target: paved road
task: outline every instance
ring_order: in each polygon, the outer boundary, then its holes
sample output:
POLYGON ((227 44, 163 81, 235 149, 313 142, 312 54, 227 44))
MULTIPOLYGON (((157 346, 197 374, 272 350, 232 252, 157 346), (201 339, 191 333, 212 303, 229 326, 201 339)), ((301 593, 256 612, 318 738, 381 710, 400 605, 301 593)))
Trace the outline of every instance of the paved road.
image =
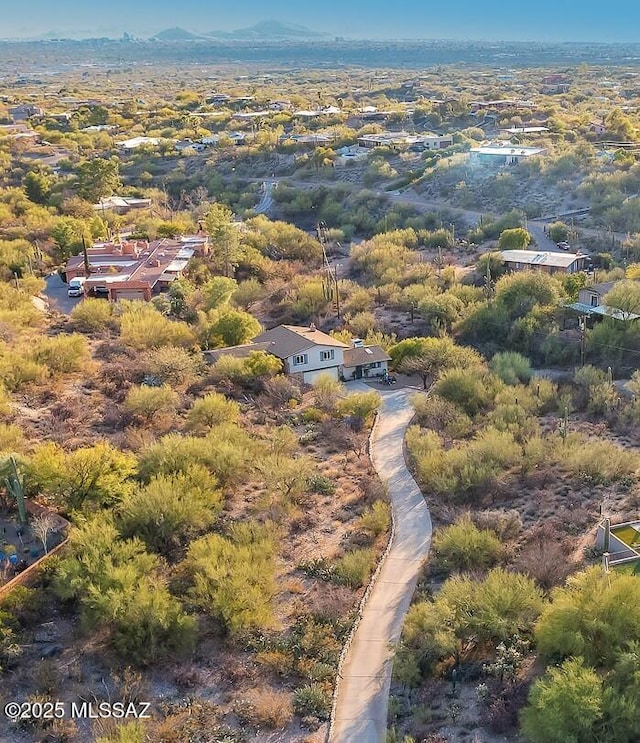
POLYGON ((389 644, 398 641, 417 581, 419 571, 427 556, 430 547, 432 528, 430 515, 421 492, 406 467, 403 448, 405 431, 414 413, 407 397, 414 391, 401 389, 381 393, 384 401, 371 443, 372 461, 382 480, 387 484, 392 504, 395 523, 395 538, 364 610, 363 615, 344 663, 338 689, 335 721, 330 738, 333 743, 381 743, 385 740, 388 702, 392 667, 392 655, 389 644))
MULTIPOLYGON (((556 243, 548 237, 544 231, 545 224, 533 221, 529 221, 527 225, 527 229, 534 239, 536 247, 541 251, 564 253, 565 252, 562 248, 558 247, 556 243)), ((568 252, 576 252, 572 250, 568 252)))
POLYGON ((46 284, 44 294, 48 300, 50 308, 64 314, 69 314, 75 305, 82 299, 78 297, 69 297, 67 293, 68 287, 61 279, 57 272, 45 278, 46 284))
POLYGON ((253 210, 257 214, 268 214, 274 206, 274 200, 272 194, 273 189, 278 185, 277 181, 268 180, 263 182, 262 192, 263 191, 262 197, 253 210))

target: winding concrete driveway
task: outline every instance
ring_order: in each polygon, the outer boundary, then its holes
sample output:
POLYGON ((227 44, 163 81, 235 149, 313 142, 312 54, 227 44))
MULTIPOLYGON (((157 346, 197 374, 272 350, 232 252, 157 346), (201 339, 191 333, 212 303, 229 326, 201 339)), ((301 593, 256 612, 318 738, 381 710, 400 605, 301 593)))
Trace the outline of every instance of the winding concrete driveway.
POLYGON ((371 457, 379 476, 387 484, 395 521, 395 536, 376 583, 373 588, 343 665, 338 685, 335 721, 329 739, 334 743, 381 743, 385 740, 388 702, 392 668, 392 655, 390 644, 398 641, 417 581, 419 571, 428 554, 432 531, 431 518, 423 496, 405 464, 403 447, 405 431, 414 413, 408 399, 413 390, 401 389, 381 393, 384 400, 371 441, 371 457))

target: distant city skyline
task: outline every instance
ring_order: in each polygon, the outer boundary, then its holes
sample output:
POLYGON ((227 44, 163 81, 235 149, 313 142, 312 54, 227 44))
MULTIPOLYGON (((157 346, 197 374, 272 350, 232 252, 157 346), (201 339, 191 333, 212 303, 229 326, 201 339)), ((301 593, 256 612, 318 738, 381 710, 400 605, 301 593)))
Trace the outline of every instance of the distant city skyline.
POLYGON ((575 0, 544 0, 519 7, 496 0, 460 0, 454 3, 441 3, 431 6, 411 0, 391 4, 377 0, 358 0, 350 3, 328 0, 316 6, 288 0, 272 0, 267 7, 252 0, 238 0, 232 4, 209 3, 206 7, 202 0, 183 0, 179 3, 162 0, 112 0, 108 3, 95 4, 77 0, 31 0, 26 6, 13 2, 3 9, 0 33, 1 38, 34 38, 51 32, 65 36, 120 36, 124 31, 146 38, 168 28, 178 26, 192 32, 229 31, 269 19, 306 26, 312 30, 350 38, 386 39, 437 39, 497 41, 602 42, 640 42, 637 26, 640 19, 640 7, 629 0, 613 0, 603 5, 575 0))

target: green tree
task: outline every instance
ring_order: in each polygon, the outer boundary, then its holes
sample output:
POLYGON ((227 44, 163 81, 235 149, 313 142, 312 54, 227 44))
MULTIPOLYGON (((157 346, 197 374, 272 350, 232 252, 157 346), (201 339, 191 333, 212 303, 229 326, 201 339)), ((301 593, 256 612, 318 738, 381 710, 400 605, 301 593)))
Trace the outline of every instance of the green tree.
POLYGON ((88 507, 102 507, 114 504, 123 498, 133 487, 132 479, 137 467, 136 459, 133 455, 119 451, 106 442, 99 442, 93 446, 80 448, 68 453, 54 443, 40 444, 26 463, 27 481, 33 492, 47 496, 67 511, 71 511, 88 507))
POLYGON ((166 318, 152 306, 144 302, 132 302, 120 308, 121 314, 120 321, 122 341, 127 345, 139 349, 155 349, 164 346, 179 346, 189 348, 195 344, 195 338, 189 326, 182 322, 166 318))
POLYGON ((619 309, 624 320, 629 320, 634 315, 640 315, 640 281, 629 280, 625 280, 616 283, 604 297, 602 301, 603 305, 619 309))
POLYGON ((219 309, 228 305, 232 296, 238 287, 237 282, 233 279, 223 276, 215 276, 206 283, 201 289, 205 299, 205 310, 219 309))
POLYGON ((560 667, 548 670, 546 675, 535 683, 530 692, 528 704, 522 714, 522 729, 530 743, 597 743, 601 738, 597 735, 596 726, 603 713, 603 704, 601 680, 594 670, 586 666, 581 658, 566 659, 560 667))
POLYGON ((495 354, 491 360, 490 365, 491 370, 506 384, 513 385, 528 382, 532 375, 531 365, 529 359, 517 352, 506 351, 495 354))
POLYGON ((338 406, 338 410, 341 415, 355 418, 361 425, 376 413, 382 403, 382 399, 378 392, 373 391, 350 394, 339 402, 338 406))
POLYGON ((117 159, 92 158, 81 163, 76 169, 76 184, 78 193, 80 197, 92 203, 98 203, 101 198, 112 195, 122 185, 119 174, 119 165, 117 159))
POLYGON ((552 594, 552 601, 540 618, 535 631, 538 650, 543 657, 550 660, 559 660, 572 656, 582 656, 588 664, 598 668, 612 668, 617 654, 627 642, 640 640, 640 583, 634 575, 613 572, 609 575, 604 575, 598 566, 569 577, 566 587, 555 589, 552 594))
POLYGON ((526 229, 519 227, 520 228, 504 229, 500 235, 498 243, 500 250, 505 250, 526 249, 532 240, 532 236, 526 229))
POLYGON ((250 313, 230 308, 219 311, 214 310, 207 314, 201 312, 197 331, 200 341, 205 348, 211 348, 240 345, 246 343, 259 334, 262 328, 257 320, 250 313))
POLYGON ((446 336, 439 338, 412 338, 401 341, 390 348, 389 353, 394 368, 400 371, 419 374, 422 379, 424 390, 446 369, 481 366, 483 362, 481 357, 472 349, 456 345, 452 339, 446 336))
POLYGON ((53 180, 51 177, 42 172, 29 171, 23 180, 25 192, 29 200, 37 204, 43 205, 47 204, 51 191, 53 180))
POLYGON ((461 570, 481 569, 491 567, 497 563, 503 552, 502 544, 495 534, 488 530, 480 530, 473 522, 469 514, 463 514, 455 523, 436 532, 433 541, 433 548, 436 564, 447 572, 461 570))
POLYGON ((221 204, 213 204, 205 217, 205 226, 212 243, 213 259, 217 267, 225 277, 231 277, 237 265, 239 258, 239 247, 240 243, 238 229, 233 223, 233 214, 229 208, 221 204))
POLYGON ((538 271, 524 271, 504 276, 497 282, 495 289, 495 300, 508 314, 511 319, 522 317, 530 312, 535 306, 554 306, 559 304, 563 289, 557 280, 545 273, 538 271))
POLYGON ((568 240, 570 232, 569 226, 559 220, 550 224, 549 223, 548 232, 550 239, 556 243, 566 241, 568 240))

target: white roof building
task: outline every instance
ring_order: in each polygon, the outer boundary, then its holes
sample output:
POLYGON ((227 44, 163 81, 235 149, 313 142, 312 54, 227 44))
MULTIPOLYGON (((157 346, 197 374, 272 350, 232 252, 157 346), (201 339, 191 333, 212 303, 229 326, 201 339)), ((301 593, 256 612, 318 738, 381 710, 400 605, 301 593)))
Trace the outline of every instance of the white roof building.
POLYGON ((133 150, 145 145, 152 146, 158 146, 161 141, 159 138, 151 137, 139 136, 118 143, 118 147, 125 150, 133 150))

